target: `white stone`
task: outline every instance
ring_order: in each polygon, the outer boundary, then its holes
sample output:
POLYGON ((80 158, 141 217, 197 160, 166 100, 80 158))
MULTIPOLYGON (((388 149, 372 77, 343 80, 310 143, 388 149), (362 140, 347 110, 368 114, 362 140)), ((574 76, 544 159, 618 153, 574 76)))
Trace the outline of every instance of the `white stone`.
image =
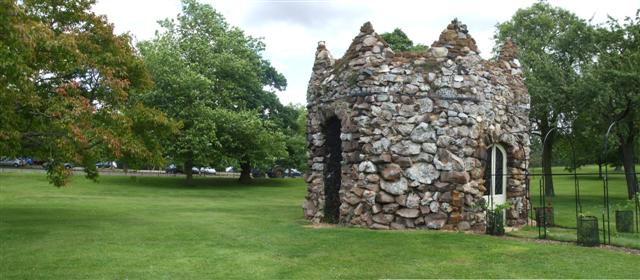
POLYGON ((377 42, 378 41, 374 36, 368 35, 363 41, 363 46, 368 47, 374 46, 377 42))
POLYGON ((427 98, 421 98, 417 100, 417 102, 419 106, 419 112, 425 114, 423 113, 428 113, 433 111, 433 102, 431 99, 427 98))
POLYGON ((420 202, 420 198, 416 193, 412 193, 408 195, 406 199, 406 203, 405 203, 407 208, 416 208, 419 206, 420 202))
POLYGON ((358 167, 358 171, 368 173, 374 173, 378 170, 377 169, 374 163, 370 161, 363 161, 365 162, 361 162, 358 167))
POLYGON ((437 152, 437 147, 435 143, 423 143, 422 146, 422 150, 427 153, 434 154, 437 152))
POLYGON ((423 184, 430 184, 434 181, 439 177, 439 173, 433 165, 426 163, 416 163, 406 170, 405 173, 408 178, 423 184))
POLYGON ((416 126, 411 133, 410 139, 415 142, 421 143, 429 141, 435 141, 436 137, 436 135, 435 130, 426 123, 423 122, 416 126))
POLYGON ((444 47, 432 47, 430 50, 431 54, 436 58, 442 58, 447 56, 448 52, 448 50, 444 47))
POLYGON ((407 191, 408 187, 408 183, 406 179, 402 177, 398 180, 393 182, 391 182, 384 180, 381 181, 381 185, 380 187, 387 192, 391 194, 398 195, 404 194, 407 191))
POLYGON ((414 143, 410 141, 402 141, 391 146, 391 151, 396 154, 405 156, 418 155, 420 152, 421 146, 418 144, 414 143))

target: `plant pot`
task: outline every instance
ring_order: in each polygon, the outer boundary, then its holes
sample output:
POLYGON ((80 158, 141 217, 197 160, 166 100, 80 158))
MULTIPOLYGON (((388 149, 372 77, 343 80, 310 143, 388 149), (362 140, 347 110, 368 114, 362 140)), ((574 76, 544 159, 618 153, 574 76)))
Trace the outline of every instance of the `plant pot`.
POLYGON ((634 232, 634 212, 630 210, 616 210, 615 214, 616 224, 616 228, 617 232, 626 232, 630 233, 634 232))
POLYGON ((542 220, 544 219, 546 222, 546 226, 554 226, 553 207, 536 207, 534 208, 535 212, 535 217, 537 225, 543 226, 542 220))
POLYGON ((491 235, 500 236, 505 234, 504 225, 504 218, 503 211, 499 210, 487 210, 486 229, 486 233, 491 235))
POLYGON ((587 246, 591 247, 599 245, 599 237, 598 222, 596 217, 592 216, 582 216, 578 218, 577 229, 577 244, 583 246, 587 246))

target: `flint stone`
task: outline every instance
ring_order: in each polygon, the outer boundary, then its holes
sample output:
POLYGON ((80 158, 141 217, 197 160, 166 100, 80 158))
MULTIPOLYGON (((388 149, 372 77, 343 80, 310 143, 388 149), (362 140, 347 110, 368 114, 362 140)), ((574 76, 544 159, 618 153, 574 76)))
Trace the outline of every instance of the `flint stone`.
POLYGON ((387 203, 389 204, 384 204, 384 206, 382 208, 383 212, 386 213, 390 213, 392 214, 396 212, 396 211, 400 206, 399 204, 395 203, 387 203))
POLYGON ((438 201, 432 201, 429 205, 430 211, 434 213, 438 212, 438 210, 440 207, 440 205, 438 201))
POLYGON ((410 136, 412 141, 420 143, 430 141, 435 141, 436 139, 436 135, 435 130, 426 123, 422 122, 417 126, 412 131, 410 136))
POLYGON ((388 181, 395 181, 399 179, 401 175, 402 171, 399 165, 395 164, 388 164, 383 170, 381 174, 383 179, 387 180, 388 181))
POLYGON ((432 154, 436 154, 437 150, 437 147, 435 143, 423 143, 422 146, 422 150, 425 152, 432 154))
POLYGON ((427 98, 420 98, 422 99, 418 99, 417 102, 419 106, 419 112, 423 114, 425 113, 429 113, 433 111, 433 102, 431 99, 427 98))
POLYGON ((423 184, 430 184, 439 177, 439 173, 433 165, 425 163, 417 163, 412 166, 406 170, 406 176, 412 180, 417 181, 423 184))
POLYGON ((406 199, 405 207, 410 208, 416 208, 419 206, 420 202, 420 198, 416 193, 412 193, 408 195, 406 199))
POLYGON ((374 173, 377 171, 376 167, 374 163, 370 161, 363 161, 365 162, 361 162, 358 167, 358 171, 368 173, 374 173))
POLYGON ((398 230, 405 229, 405 225, 403 224, 397 223, 393 222, 395 223, 391 223, 390 226, 391 229, 398 230))
POLYGON ((439 229, 443 227, 446 222, 447 217, 448 216, 442 213, 433 213, 425 216, 425 221, 428 229, 439 229))
POLYGON ((400 195, 407 191, 408 187, 408 183, 406 179, 404 178, 400 178, 399 180, 392 182, 386 180, 382 180, 381 183, 381 188, 391 194, 400 195))
POLYGON ((385 138, 383 138, 379 140, 372 143, 372 152, 375 154, 380 154, 388 150, 390 143, 389 139, 385 138))
POLYGON ((448 50, 444 47, 434 47, 430 48, 430 50, 431 54, 436 58, 443 58, 447 56, 448 52, 448 50))
POLYGON ((397 216, 398 215, 405 218, 415 218, 419 216, 420 212, 418 209, 408 208, 402 208, 396 211, 397 216))
POLYGON ((458 230, 462 231, 466 231, 470 229, 471 228, 470 223, 466 221, 459 222, 457 226, 458 230))
POLYGON ((440 176, 441 181, 445 182, 461 184, 465 184, 469 182, 470 178, 468 173, 463 171, 448 171, 446 172, 442 172, 440 176))
POLYGON ((390 214, 386 214, 381 213, 374 215, 372 218, 375 223, 377 223, 387 225, 393 221, 394 217, 394 215, 390 214))
POLYGON ((377 201, 381 203, 391 203, 395 202, 395 197, 385 192, 381 192, 383 191, 377 193, 376 200, 377 201))
POLYGON ((406 156, 416 155, 420 153, 421 146, 418 144, 406 140, 391 146, 391 152, 396 153, 394 154, 406 156))

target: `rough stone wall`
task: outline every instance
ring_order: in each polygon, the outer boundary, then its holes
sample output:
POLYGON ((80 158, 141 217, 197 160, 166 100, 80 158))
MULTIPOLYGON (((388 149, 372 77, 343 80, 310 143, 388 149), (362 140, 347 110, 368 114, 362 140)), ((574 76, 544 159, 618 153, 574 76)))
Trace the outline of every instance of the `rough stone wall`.
POLYGON ((487 146, 499 143, 507 150, 507 200, 513 203, 507 214, 507 224, 521 225, 526 223, 528 209, 525 194, 524 176, 529 152, 528 118, 529 100, 516 57, 517 49, 511 42, 506 43, 497 62, 483 60, 465 26, 454 20, 426 53, 395 53, 373 29, 370 23, 364 24, 343 58, 334 60, 323 41, 319 43, 308 89, 308 147, 310 171, 305 175, 308 191, 303 207, 305 217, 316 223, 324 221, 326 165, 328 158, 324 128, 327 119, 337 117, 341 123, 342 155, 339 218, 341 224, 380 229, 425 228, 436 229, 485 230, 485 214, 481 207, 485 190, 484 173, 487 146))

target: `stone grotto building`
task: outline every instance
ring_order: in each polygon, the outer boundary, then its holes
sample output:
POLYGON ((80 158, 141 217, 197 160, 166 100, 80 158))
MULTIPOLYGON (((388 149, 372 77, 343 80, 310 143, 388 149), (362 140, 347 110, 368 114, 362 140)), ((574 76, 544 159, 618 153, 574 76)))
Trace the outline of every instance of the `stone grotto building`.
POLYGON ((527 223, 528 201, 526 197, 525 174, 529 152, 529 125, 528 116, 530 100, 516 56, 517 48, 511 41, 502 46, 497 62, 484 60, 479 56, 475 41, 468 33, 466 26, 454 19, 426 53, 396 53, 373 29, 371 23, 365 23, 342 58, 334 60, 323 41, 318 44, 307 95, 308 119, 307 123, 309 170, 305 176, 309 191, 303 205, 305 218, 315 223, 325 222, 379 229, 427 228, 481 231, 485 229, 485 205, 491 206, 508 202, 512 205, 506 212, 506 223, 512 227, 527 223))

